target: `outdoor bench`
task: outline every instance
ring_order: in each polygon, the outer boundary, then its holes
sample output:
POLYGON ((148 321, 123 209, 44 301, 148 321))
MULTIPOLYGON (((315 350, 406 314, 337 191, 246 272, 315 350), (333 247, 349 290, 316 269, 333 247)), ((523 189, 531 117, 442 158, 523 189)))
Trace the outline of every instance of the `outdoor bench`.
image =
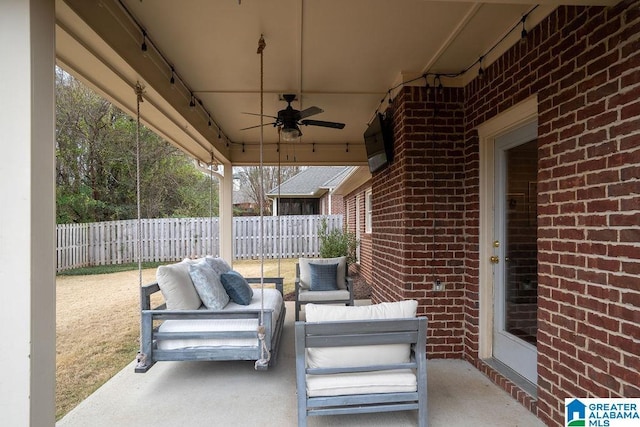
POLYGON ((244 278, 250 284, 264 284, 264 288, 254 288, 250 303, 244 306, 231 301, 220 309, 209 309, 203 306, 196 309, 177 309, 167 308, 166 302, 152 308, 152 296, 161 290, 161 284, 156 282, 141 287, 141 349, 135 371, 141 373, 147 372, 157 361, 203 361, 260 360, 264 362, 267 356, 267 363, 263 365, 256 364, 256 369, 266 369, 275 363, 285 316, 285 306, 283 298, 283 278, 244 278))

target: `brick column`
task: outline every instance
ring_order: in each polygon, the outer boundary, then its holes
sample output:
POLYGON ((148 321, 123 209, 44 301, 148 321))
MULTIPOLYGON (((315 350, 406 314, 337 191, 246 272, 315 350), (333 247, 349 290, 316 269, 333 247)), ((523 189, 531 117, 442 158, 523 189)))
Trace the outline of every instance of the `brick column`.
POLYGON ((419 301, 419 313, 428 315, 430 323, 428 345, 429 356, 435 358, 461 358, 463 348, 464 298, 465 288, 463 281, 465 257, 464 231, 465 191, 465 162, 462 89, 448 88, 443 93, 429 92, 423 87, 405 87, 394 101, 395 144, 393 164, 373 176, 373 268, 372 299, 377 302, 404 299, 415 299, 419 301), (433 284, 438 279, 442 285, 443 291, 433 291, 433 284))

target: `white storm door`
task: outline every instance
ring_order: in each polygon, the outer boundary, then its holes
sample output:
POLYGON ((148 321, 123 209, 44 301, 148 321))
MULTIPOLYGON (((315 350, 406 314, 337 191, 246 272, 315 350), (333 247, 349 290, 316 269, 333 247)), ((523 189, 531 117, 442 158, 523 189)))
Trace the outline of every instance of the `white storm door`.
POLYGON ((494 282, 493 357, 508 366, 533 384, 537 383, 537 186, 537 122, 533 122, 495 139, 494 237, 492 258, 494 282))

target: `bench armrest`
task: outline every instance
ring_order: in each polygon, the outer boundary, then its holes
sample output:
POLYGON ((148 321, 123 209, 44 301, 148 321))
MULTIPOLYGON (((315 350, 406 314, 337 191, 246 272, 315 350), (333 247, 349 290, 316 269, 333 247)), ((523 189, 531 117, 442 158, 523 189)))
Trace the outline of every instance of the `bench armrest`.
POLYGON ((284 296, 283 283, 285 278, 279 277, 268 277, 262 278, 256 277, 254 278, 245 278, 249 284, 260 284, 262 280, 263 284, 274 284, 276 289, 284 296))
POLYGON ((144 285, 140 288, 141 304, 141 310, 150 310, 151 306, 150 299, 153 294, 160 291, 159 284, 156 282, 144 285))

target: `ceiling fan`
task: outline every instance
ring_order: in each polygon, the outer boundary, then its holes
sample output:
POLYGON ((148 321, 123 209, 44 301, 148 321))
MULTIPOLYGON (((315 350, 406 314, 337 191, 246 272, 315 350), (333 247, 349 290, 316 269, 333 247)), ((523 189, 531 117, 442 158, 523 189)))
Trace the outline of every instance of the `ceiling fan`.
MULTIPOLYGON (((282 97, 288 104, 285 109, 278 111, 277 117, 265 115, 263 116, 275 119, 275 121, 261 125, 253 126, 241 129, 244 130, 261 127, 262 126, 272 125, 279 128, 283 141, 294 141, 302 135, 299 125, 310 126, 316 126, 340 129, 344 129, 345 123, 332 122, 308 119, 306 118, 324 112, 321 108, 314 106, 305 109, 301 111, 295 109, 290 105, 296 98, 296 94, 283 94, 282 97)), ((248 114, 261 116, 260 114, 252 113, 244 113, 248 114)))

